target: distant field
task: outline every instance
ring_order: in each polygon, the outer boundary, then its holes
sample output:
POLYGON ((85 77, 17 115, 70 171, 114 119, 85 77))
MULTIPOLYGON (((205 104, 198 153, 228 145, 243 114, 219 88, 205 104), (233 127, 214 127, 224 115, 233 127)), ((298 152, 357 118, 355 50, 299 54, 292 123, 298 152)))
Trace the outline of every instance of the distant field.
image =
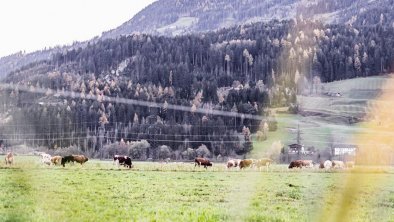
POLYGON ((322 84, 323 90, 319 90, 319 94, 314 94, 307 96, 297 96, 298 101, 301 105, 303 110, 315 112, 324 115, 328 115, 327 119, 333 122, 336 121, 342 121, 340 117, 362 117, 367 113, 374 112, 378 104, 386 103, 378 98, 383 91, 389 92, 394 91, 394 87, 386 84, 388 79, 393 77, 393 75, 384 75, 382 76, 378 76, 362 78, 357 78, 322 84), (335 96, 336 93, 341 93, 339 97, 335 96))
MULTIPOLYGON (((172 163, 168 164, 135 162, 132 170, 118 168, 109 161, 90 160, 82 167, 78 165, 62 167, 43 166, 38 163, 38 157, 16 156, 15 166, 7 167, 1 161, 0 168, 0 221, 202 221, 319 221, 319 214, 336 212, 336 207, 343 194, 346 178, 350 175, 349 171, 328 172, 316 170, 300 170, 288 171, 285 165, 276 165, 268 172, 260 172, 250 169, 241 172, 236 170, 226 171, 223 164, 214 164, 214 168, 206 170, 199 168, 195 169, 192 163, 172 163), (320 210, 326 209, 325 213, 320 210)), ((362 168, 356 175, 364 180, 356 186, 362 191, 353 199, 357 207, 351 210, 354 221, 394 221, 394 168, 362 168)))

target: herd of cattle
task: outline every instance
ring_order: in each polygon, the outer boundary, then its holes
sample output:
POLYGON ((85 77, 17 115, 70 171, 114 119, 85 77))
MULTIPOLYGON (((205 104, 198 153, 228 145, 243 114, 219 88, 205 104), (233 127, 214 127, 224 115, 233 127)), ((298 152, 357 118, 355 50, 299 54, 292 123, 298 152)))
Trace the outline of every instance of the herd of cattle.
MULTIPOLYGON (((289 169, 296 168, 309 168, 332 169, 336 169, 353 168, 355 164, 354 161, 349 161, 345 162, 337 160, 328 160, 321 162, 317 164, 310 160, 295 160, 290 163, 288 167, 289 169)), ((261 159, 232 159, 228 160, 226 165, 227 169, 240 167, 238 169, 251 168, 256 168, 260 171, 264 166, 268 172, 269 167, 273 162, 273 160, 268 158, 261 159)), ((206 168, 213 165, 208 159, 204 158, 195 158, 195 166, 203 166, 206 168)))
MULTIPOLYGON (((63 156, 51 156, 50 154, 42 153, 38 153, 41 157, 41 163, 48 165, 59 165, 59 164, 65 167, 65 164, 68 163, 72 162, 72 163, 76 162, 81 164, 81 165, 88 161, 88 158, 83 155, 70 155, 62 157, 63 156)), ((5 157, 5 164, 8 165, 12 165, 14 161, 14 155, 12 152, 8 152, 5 157)))
MULTIPOLYGON (((328 160, 321 162, 317 164, 310 160, 295 160, 290 163, 288 167, 289 169, 296 168, 309 168, 332 169, 336 169, 353 168, 355 164, 353 161, 349 161, 345 162, 336 160, 328 160)), ((247 168, 255 168, 259 170, 265 167, 268 172, 268 170, 270 165, 272 165, 274 161, 268 158, 263 158, 261 159, 231 159, 227 161, 226 166, 227 169, 234 168, 244 169, 247 168)), ((38 153, 41 157, 41 163, 48 165, 62 165, 64 168, 66 163, 72 163, 76 162, 82 165, 89 160, 85 155, 78 155, 56 156, 52 156, 46 153, 38 153)), ((114 155, 113 159, 113 163, 119 165, 123 165, 124 167, 131 168, 133 167, 131 159, 129 156, 118 155, 114 155)), ((197 157, 194 161, 194 166, 202 166, 206 168, 213 166, 212 162, 209 159, 197 157)), ((11 165, 14 161, 14 156, 12 152, 9 152, 5 157, 5 161, 6 165, 11 165)))
POLYGON ((54 165, 62 165, 64 168, 66 163, 72 163, 76 162, 81 164, 81 165, 88 161, 88 159, 86 156, 82 155, 77 155, 59 156, 52 156, 49 154, 44 153, 40 153, 41 158, 41 162, 44 164, 49 165, 53 164, 54 165))
MULTIPOLYGON (((42 152, 40 152, 36 154, 40 156, 41 156, 41 163, 47 165, 62 165, 64 168, 66 163, 74 163, 76 162, 81 164, 82 165, 89 160, 88 159, 87 157, 83 155, 78 155, 56 156, 52 156, 49 154, 42 152)), ((132 168, 132 164, 131 159, 130 157, 126 156, 115 155, 113 159, 115 164, 116 161, 119 165, 123 165, 129 168, 132 168)), ((5 157, 5 164, 8 165, 12 165, 14 161, 14 156, 12 152, 8 152, 5 157)))

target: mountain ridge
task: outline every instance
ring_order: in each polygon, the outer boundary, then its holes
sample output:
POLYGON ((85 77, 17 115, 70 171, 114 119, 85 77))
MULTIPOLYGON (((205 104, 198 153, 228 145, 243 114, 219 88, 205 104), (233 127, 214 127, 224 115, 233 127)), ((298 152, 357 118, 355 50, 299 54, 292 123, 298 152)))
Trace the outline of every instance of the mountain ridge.
POLYGON ((287 0, 275 1, 245 0, 241 1, 231 0, 200 1, 188 0, 169 0, 165 1, 156 1, 138 13, 130 20, 126 22, 117 28, 103 33, 102 38, 115 38, 121 35, 127 35, 136 32, 161 35, 173 36, 198 32, 211 31, 226 27, 237 25, 248 24, 254 22, 268 21, 276 19, 283 20, 294 19, 298 17, 320 20, 326 23, 364 25, 374 25, 380 23, 380 14, 382 14, 388 25, 392 26, 394 19, 390 12, 393 8, 394 2, 391 0, 384 0, 380 1, 372 0, 368 1, 354 0, 335 0, 327 2, 320 0, 287 0), (373 10, 373 16, 368 18, 367 14, 373 10), (380 12, 379 16, 374 15, 380 12))
POLYGON ((74 45, 42 50, 26 54, 21 53, 17 53, 4 57, 0 58, 0 79, 4 77, 11 72, 33 63, 51 59, 54 54, 63 51, 71 50, 76 47, 82 47, 86 46, 88 42, 95 42, 100 39, 117 38, 123 35, 128 35, 141 32, 149 34, 170 36, 187 34, 210 31, 233 26, 252 23, 262 21, 269 21, 273 19, 291 19, 297 16, 307 19, 318 19, 330 23, 347 24, 357 26, 374 25, 378 24, 387 26, 394 27, 394 15, 392 15, 394 0, 383 0, 379 1, 373 0, 366 1, 356 0, 334 0, 329 2, 325 2, 320 0, 286 0, 276 1, 244 0, 240 1, 232 0, 216 0, 212 1, 202 0, 198 1, 192 0, 160 0, 151 4, 137 14, 130 20, 126 22, 117 28, 102 33, 101 37, 74 45))

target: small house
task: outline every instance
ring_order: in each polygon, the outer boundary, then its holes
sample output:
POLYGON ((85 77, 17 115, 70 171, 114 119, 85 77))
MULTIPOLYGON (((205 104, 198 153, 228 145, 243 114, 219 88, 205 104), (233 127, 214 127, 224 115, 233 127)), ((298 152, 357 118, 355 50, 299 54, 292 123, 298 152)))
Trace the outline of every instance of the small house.
POLYGON ((288 145, 289 149, 288 147, 288 153, 301 153, 304 149, 304 147, 302 145, 298 144, 292 144, 288 145))
POLYGON ((357 152, 357 146, 352 145, 348 145, 346 146, 340 146, 334 147, 334 155, 337 156, 341 156, 346 155, 355 156, 357 152))

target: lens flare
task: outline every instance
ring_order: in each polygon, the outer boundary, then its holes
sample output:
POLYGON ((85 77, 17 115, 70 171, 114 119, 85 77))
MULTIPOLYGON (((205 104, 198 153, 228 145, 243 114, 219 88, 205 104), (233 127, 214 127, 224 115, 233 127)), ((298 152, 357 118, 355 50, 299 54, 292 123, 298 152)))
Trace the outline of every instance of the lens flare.
POLYGON ((343 189, 332 191, 326 193, 326 204, 329 199, 337 198, 335 207, 324 206, 317 220, 322 222, 355 221, 366 220, 366 218, 362 219, 363 216, 362 205, 368 204, 368 208, 372 209, 377 207, 375 203, 379 201, 379 193, 380 187, 385 185, 385 174, 387 166, 393 163, 394 159, 393 152, 394 138, 392 133, 394 129, 394 123, 390 112, 394 109, 394 95, 390 87, 394 85, 394 76, 390 75, 385 84, 381 90, 381 95, 376 100, 374 107, 368 112, 365 123, 361 124, 360 129, 364 132, 369 133, 356 134, 353 143, 359 147, 356 159, 356 168, 350 171, 350 173, 343 174, 342 181, 336 181, 344 184, 343 189), (364 189, 372 189, 377 195, 369 197, 367 201, 362 199, 364 189))

